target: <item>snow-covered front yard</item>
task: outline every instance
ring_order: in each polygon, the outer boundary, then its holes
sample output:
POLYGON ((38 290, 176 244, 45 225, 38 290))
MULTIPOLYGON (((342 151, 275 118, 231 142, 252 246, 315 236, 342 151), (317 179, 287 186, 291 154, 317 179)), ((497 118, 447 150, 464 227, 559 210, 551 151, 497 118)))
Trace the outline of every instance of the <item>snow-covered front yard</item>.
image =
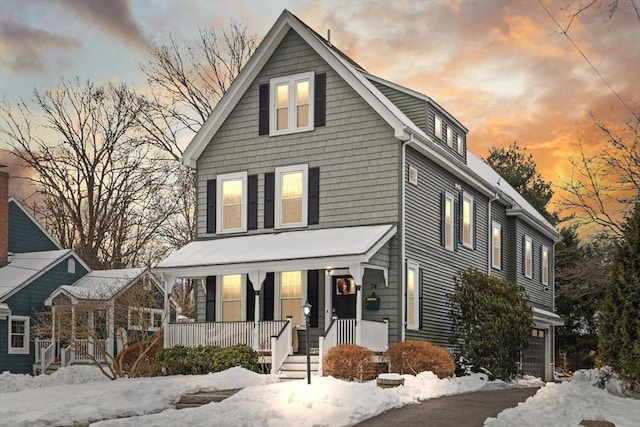
MULTIPOLYGON (((62 369, 50 376, 31 377, 26 375, 0 374, 0 426, 21 426, 70 425, 76 423, 94 422, 99 426, 166 426, 170 425, 209 426, 265 426, 312 425, 341 426, 352 425, 390 409, 430 398, 481 390, 544 385, 538 379, 530 378, 509 384, 499 381, 488 382, 481 374, 463 378, 439 379, 429 371, 416 376, 405 376, 405 385, 394 389, 377 388, 375 381, 364 383, 349 383, 329 377, 313 377, 310 387, 304 380, 281 382, 274 376, 257 374, 240 368, 235 368, 219 373, 200 376, 179 376, 131 379, 108 380, 92 367, 76 366, 62 369), (242 388, 240 392, 223 401, 192 409, 175 410, 171 408, 183 394, 201 390, 207 391, 242 388)), ((486 421, 486 426, 576 426, 584 418, 610 420, 617 426, 638 426, 640 418, 640 401, 617 397, 592 385, 592 374, 584 372, 576 374, 572 381, 559 384, 548 383, 534 396, 515 408, 506 410, 497 417, 486 421)))

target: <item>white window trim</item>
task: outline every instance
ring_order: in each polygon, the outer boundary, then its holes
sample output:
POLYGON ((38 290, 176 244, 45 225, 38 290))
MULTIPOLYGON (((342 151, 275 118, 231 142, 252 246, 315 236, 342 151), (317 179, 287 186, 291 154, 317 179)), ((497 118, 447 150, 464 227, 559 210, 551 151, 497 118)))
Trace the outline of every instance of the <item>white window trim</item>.
POLYGON ((443 123, 441 118, 436 114, 435 116, 434 123, 434 134, 436 138, 442 139, 442 125, 443 123))
POLYGON ((270 136, 287 134, 300 132, 311 131, 314 129, 315 74, 313 71, 304 73, 271 79, 270 82, 269 117, 270 122, 269 131, 270 136), (296 84, 302 81, 309 81, 308 126, 302 127, 295 127, 297 110, 296 105, 296 84), (289 96, 288 103, 288 127, 285 129, 277 130, 277 116, 276 112, 277 98, 277 86, 284 84, 288 84, 289 88, 288 92, 289 96))
POLYGON ((445 249, 451 251, 455 251, 455 242, 456 238, 455 227, 456 222, 455 207, 455 199, 452 193, 445 192, 445 205, 442 210, 445 210, 445 216, 442 221, 445 221, 444 227, 446 227, 446 201, 448 200, 450 203, 450 209, 449 213, 450 217, 449 234, 451 237, 450 243, 446 241, 446 232, 445 235, 445 249))
POLYGON ((525 235, 524 245, 522 249, 524 253, 524 264, 525 262, 524 269, 525 277, 531 279, 533 278, 533 242, 531 236, 525 235), (530 246, 530 251, 529 253, 530 257, 527 256, 527 242, 530 246))
POLYGON ((243 232, 247 232, 247 222, 248 180, 248 176, 247 172, 237 172, 239 173, 234 173, 219 175, 216 178, 216 234, 223 234, 243 232), (223 196, 222 192, 223 188, 223 182, 242 179, 242 198, 241 221, 241 225, 239 228, 227 229, 223 229, 224 220, 223 215, 223 196))
MULTIPOLYGON (((281 299, 281 276, 285 271, 274 273, 274 319, 287 320, 282 318, 281 299)), ((300 270, 301 276, 301 296, 300 319, 304 321, 305 318, 302 306, 308 298, 307 287, 307 270, 300 270)), ((306 328, 306 324, 302 323, 301 325, 291 325, 294 326, 298 326, 298 328, 306 328)), ((292 271, 299 271, 297 270, 289 270, 292 271)))
POLYGON ((73 258, 69 258, 67 262, 67 273, 70 274, 75 274, 76 270, 75 260, 73 258))
POLYGON ((499 270, 503 269, 501 263, 502 259, 502 228, 501 224, 495 221, 492 221, 491 233, 490 237, 491 241, 491 246, 492 268, 499 270), (498 245, 499 251, 499 255, 497 261, 495 258, 495 248, 496 250, 494 239, 494 232, 497 228, 499 235, 499 241, 498 245))
POLYGON ((411 330, 419 330, 420 309, 420 292, 421 294, 420 283, 421 281, 419 276, 420 272, 418 263, 411 261, 407 261, 407 272, 406 277, 405 290, 407 309, 406 329, 411 330), (408 284, 409 270, 413 270, 415 283, 414 284, 414 302, 413 300, 415 318, 413 323, 409 323, 408 314, 409 310, 408 309, 409 300, 408 295, 408 284))
POLYGON ((463 145, 463 141, 461 136, 459 134, 457 137, 457 150, 460 155, 464 155, 463 145))
POLYGON ((10 315, 8 318, 8 354, 30 354, 30 317, 26 316, 10 315), (11 342, 12 334, 11 327, 12 321, 21 321, 25 322, 24 343, 23 347, 12 347, 11 342))
POLYGON ((281 229, 306 227, 308 223, 308 164, 298 165, 281 167, 275 168, 275 187, 274 202, 275 206, 274 211, 274 229, 281 229), (302 172, 303 176, 302 189, 302 220, 300 223, 282 224, 282 205, 281 201, 282 183, 281 175, 293 172, 302 172))
MULTIPOLYGON (((139 331, 142 330, 142 326, 139 322, 135 323, 132 320, 132 315, 139 317, 141 312, 150 316, 147 320, 149 322, 149 326, 147 326, 147 331, 151 331, 150 332, 159 330, 162 327, 156 327, 153 322, 155 315, 160 315, 161 320, 163 319, 164 313, 163 309, 144 307, 140 307, 132 306, 128 308, 128 330, 135 330, 139 331)), ((90 313, 93 315, 93 312, 90 313)))
POLYGON ((461 223, 461 228, 460 232, 462 236, 462 245, 468 248, 473 249, 474 243, 474 226, 475 228, 473 211, 474 207, 474 201, 473 197, 467 193, 463 193, 462 207, 460 205, 461 213, 460 219, 461 223), (464 238, 464 209, 465 201, 469 201, 469 210, 470 208, 469 217, 469 240, 467 243, 464 238))
POLYGON ((451 127, 447 126, 446 135, 446 140, 447 144, 451 149, 453 146, 453 132, 451 127))
POLYGON ((547 287, 549 283, 549 250, 547 246, 543 245, 541 247, 541 283, 547 287), (546 264, 544 258, 546 253, 546 264))
MULTIPOLYGON (((216 321, 221 322, 223 321, 223 277, 227 275, 220 275, 216 277, 216 321)), ((246 312, 247 302, 246 298, 247 276, 246 274, 240 274, 241 278, 240 303, 241 316, 239 321, 246 321, 246 312)), ((228 276, 232 276, 237 274, 228 274, 228 276)))
POLYGON ((409 166, 408 179, 408 181, 412 184, 417 186, 418 184, 418 171, 415 167, 411 166, 409 166))

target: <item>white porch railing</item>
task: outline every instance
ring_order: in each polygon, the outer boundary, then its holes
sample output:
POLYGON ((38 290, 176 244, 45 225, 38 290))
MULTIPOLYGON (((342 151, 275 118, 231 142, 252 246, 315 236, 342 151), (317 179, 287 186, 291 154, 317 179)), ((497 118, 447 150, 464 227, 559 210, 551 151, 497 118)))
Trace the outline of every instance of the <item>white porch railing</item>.
POLYGON ((35 341, 35 363, 39 363, 41 358, 41 352, 54 342, 50 339, 40 339, 36 338, 35 341))
MULTIPOLYGON (((49 367, 53 362, 55 353, 55 343, 51 342, 46 348, 40 350, 40 374, 44 374, 49 367)), ((47 340, 50 341, 52 340, 47 340)))
POLYGON ((355 335, 356 319, 341 319, 333 318, 332 321, 326 330, 324 337, 320 337, 320 347, 319 351, 320 359, 323 359, 327 352, 336 345, 344 343, 356 343, 355 335))
POLYGON ((193 347, 201 345, 215 345, 221 347, 227 347, 240 344, 251 346, 258 351, 265 352, 271 351, 271 335, 277 335, 288 321, 257 321, 258 335, 258 343, 254 343, 254 322, 248 322, 205 322, 183 323, 171 323, 167 325, 164 334, 164 347, 169 348, 178 345, 193 347))
POLYGON ((76 339, 72 345, 70 359, 66 362, 70 363, 75 362, 91 362, 94 360, 98 362, 104 362, 104 351, 100 348, 109 349, 110 347, 110 340, 100 340, 96 342, 89 339, 76 339))
POLYGON ((65 347, 62 347, 60 353, 61 351, 60 359, 61 367, 65 367, 70 365, 72 360, 72 348, 69 346, 65 347))
POLYGON ((288 355, 293 354, 292 341, 292 325, 291 318, 288 318, 285 324, 277 335, 273 335, 270 340, 271 340, 271 374, 276 374, 286 359, 288 355))
POLYGON ((382 352, 387 350, 388 346, 388 322, 386 321, 382 322, 363 320, 361 322, 362 331, 361 336, 362 342, 358 344, 375 352, 382 352))

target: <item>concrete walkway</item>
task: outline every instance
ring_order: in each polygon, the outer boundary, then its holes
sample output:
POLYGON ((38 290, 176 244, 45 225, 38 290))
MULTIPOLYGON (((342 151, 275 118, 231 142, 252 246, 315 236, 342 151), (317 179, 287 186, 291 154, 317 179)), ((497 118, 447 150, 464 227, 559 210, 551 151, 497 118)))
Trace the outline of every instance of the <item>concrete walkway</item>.
POLYGON ((470 393, 444 397, 426 400, 418 404, 407 405, 401 408, 391 410, 358 424, 359 427, 417 426, 452 427, 482 427, 487 418, 496 416, 506 408, 514 407, 536 393, 539 388, 524 388, 470 393))

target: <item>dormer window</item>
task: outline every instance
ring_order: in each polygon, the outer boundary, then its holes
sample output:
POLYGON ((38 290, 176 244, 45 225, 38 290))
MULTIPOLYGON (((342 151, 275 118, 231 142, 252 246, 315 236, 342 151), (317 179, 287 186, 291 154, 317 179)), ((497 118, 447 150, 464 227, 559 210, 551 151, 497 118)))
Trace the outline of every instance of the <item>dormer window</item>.
POLYGON ((446 132, 447 138, 446 140, 449 147, 453 147, 453 133, 451 127, 447 126, 447 128, 446 132))
POLYGON ((314 80, 315 76, 313 72, 309 72, 270 80, 270 107, 269 111, 270 115, 270 135, 274 135, 299 132, 314 130, 314 80))
POLYGON ((438 116, 436 114, 435 118, 434 129, 434 133, 436 138, 442 139, 442 119, 438 116))
POLYGON ((463 157, 464 153, 464 147, 462 137, 458 135, 457 138, 457 148, 458 154, 462 155, 463 157))

